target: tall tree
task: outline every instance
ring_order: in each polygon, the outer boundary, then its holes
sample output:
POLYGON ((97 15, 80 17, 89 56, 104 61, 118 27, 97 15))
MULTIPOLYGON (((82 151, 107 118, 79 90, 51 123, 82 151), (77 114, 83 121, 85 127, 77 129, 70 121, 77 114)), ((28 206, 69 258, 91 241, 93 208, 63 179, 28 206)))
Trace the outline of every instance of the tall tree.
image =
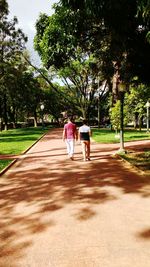
POLYGON ((7 129, 8 117, 8 86, 9 88, 8 80, 8 76, 11 76, 12 79, 15 78, 13 75, 12 69, 15 68, 15 62, 19 59, 22 52, 25 48, 25 44, 27 40, 27 38, 24 34, 20 29, 16 29, 17 19, 15 16, 10 22, 8 19, 8 15, 9 11, 8 8, 8 4, 6 0, 0 0, 0 11, 1 9, 0 16, 0 84, 2 108, 1 109, 1 117, 3 118, 5 125, 5 129, 7 129))
POLYGON ((139 0, 138 3, 138 15, 140 18, 141 16, 144 22, 144 25, 146 33, 146 37, 149 43, 150 43, 150 1, 148 0, 139 0))
POLYGON ((71 14, 69 9, 56 5, 55 8, 55 14, 49 17, 44 14, 40 16, 36 24, 37 33, 34 40, 35 42, 35 48, 38 52, 43 62, 48 69, 52 65, 60 78, 62 78, 65 84, 68 88, 68 97, 72 94, 72 105, 76 107, 84 117, 89 117, 90 107, 93 103, 95 90, 96 92, 98 88, 98 80, 103 81, 105 78, 100 75, 102 66, 98 61, 94 58, 90 49, 90 43, 85 43, 85 47, 82 45, 84 44, 83 40, 80 40, 78 34, 74 34, 76 31, 79 32, 79 28, 80 16, 78 19, 78 12, 72 12, 71 14))
MULTIPOLYGON (((76 0, 60 0, 63 6, 70 9, 73 12, 78 12, 81 24, 80 31, 81 38, 88 43, 90 38, 91 42, 91 47, 99 59, 99 54, 103 53, 105 59, 107 55, 109 55, 109 64, 113 64, 114 71, 113 80, 113 95, 115 95, 115 102, 119 98, 121 103, 120 107, 121 129, 121 151, 123 148, 123 115, 124 93, 129 87, 130 82, 134 76, 138 76, 140 81, 144 83, 150 84, 149 67, 150 69, 150 47, 148 43, 145 39, 146 34, 149 34, 149 17, 144 18, 143 10, 149 11, 149 1, 144 0, 140 2, 135 0, 132 1, 128 0, 102 0, 98 1, 94 0, 81 0, 80 2, 76 0), (94 29, 100 29, 99 32, 104 34, 102 39, 96 30, 96 38, 92 38, 95 33, 94 29), (85 20, 85 17, 89 19, 92 15, 91 25, 88 25, 88 19, 85 20), (102 44, 106 44, 104 49, 102 44), (138 12, 141 8, 142 12, 138 12), (92 24, 93 20, 95 24, 92 24)), ((76 35, 76 32, 71 34, 76 35)), ((106 73, 108 71, 104 68, 106 73)), ((106 63, 104 67, 108 65, 106 63)), ((103 62, 108 62, 104 60, 103 62)))
MULTIPOLYGON (((108 56, 109 53, 109 63, 113 61, 117 63, 121 67, 118 72, 121 72, 121 78, 125 80, 129 79, 131 77, 122 77, 125 72, 124 56, 126 53, 126 71, 132 74, 132 76, 138 75, 141 80, 147 83, 150 83, 150 78, 148 73, 150 58, 149 59, 150 51, 150 47, 145 38, 146 34, 148 34, 150 26, 150 18, 149 14, 150 10, 150 4, 149 0, 135 1, 137 0, 123 0, 119 1, 111 0, 102 0, 98 1, 94 0, 83 0, 79 1, 75 0, 61 0, 62 5, 69 9, 73 12, 78 12, 78 23, 80 17, 80 35, 84 38, 84 42, 88 41, 89 43, 88 36, 91 42, 91 49, 93 46, 94 52, 97 52, 97 58, 102 51, 101 47, 102 40, 107 42, 105 48, 108 56), (91 21, 90 25, 88 25, 88 21, 91 21), (103 35, 103 39, 100 37, 103 35), (144 71, 145 75, 142 75, 144 71), (93 20, 95 22, 92 24, 93 20), (120 69, 123 68, 123 71, 120 69)), ((77 33, 73 32, 72 34, 74 35, 77 33)))

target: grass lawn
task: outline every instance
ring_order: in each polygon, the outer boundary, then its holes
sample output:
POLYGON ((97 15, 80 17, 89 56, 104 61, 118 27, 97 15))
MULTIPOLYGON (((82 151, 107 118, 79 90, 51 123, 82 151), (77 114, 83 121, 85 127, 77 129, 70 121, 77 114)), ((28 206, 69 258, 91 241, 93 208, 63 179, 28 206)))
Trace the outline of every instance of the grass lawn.
POLYGON ((13 161, 11 160, 2 160, 1 158, 0 163, 0 171, 1 171, 13 161))
MULTIPOLYGON (((45 127, 44 131, 41 127, 35 128, 29 128, 13 129, 6 131, 4 131, 0 133, 0 154, 3 155, 9 154, 10 155, 17 155, 21 153, 27 149, 29 147, 38 139, 49 129, 45 127)), ((120 142, 118 138, 115 138, 116 133, 115 132, 110 130, 111 129, 97 129, 93 128, 92 131, 92 139, 97 142, 100 143, 116 143, 120 142)), ((145 152, 141 153, 132 153, 124 155, 124 158, 129 161, 134 165, 139 167, 143 169, 143 170, 148 169, 150 170, 150 152, 145 152)), ((146 133, 146 131, 126 130, 124 134, 124 140, 127 141, 141 140, 146 139, 150 139, 150 134, 146 133)), ((8 160, 4 159, 6 160, 0 160, 0 171, 8 165, 11 161, 12 160, 8 160)))
POLYGON ((144 152, 128 153, 124 155, 122 155, 122 159, 123 158, 129 162, 134 166, 138 167, 141 170, 148 174, 150 174, 150 151, 142 151, 144 152))
POLYGON ((47 131, 47 129, 44 129, 44 130, 40 127, 36 128, 32 127, 31 128, 27 128, 13 129, 6 131, 2 131, 0 134, 0 154, 2 155, 10 154, 17 155, 24 151, 34 143, 43 133, 47 131))
MULTIPOLYGON (((42 127, 34 128, 35 127, 32 127, 28 128, 13 129, 6 131, 2 131, 0 134, 0 155, 8 155, 6 154, 13 155, 17 155, 23 152, 24 151, 29 147, 38 139, 48 130, 48 128, 42 129, 42 127)), ((0 171, 10 164, 10 162, 13 160, 1 159, 0 162, 0 171)))
MULTIPOLYGON (((119 155, 123 158, 129 162, 134 166, 138 167, 141 170, 148 174, 150 174, 150 150, 146 150, 148 151, 138 152, 130 152, 124 155, 119 155)), ((111 129, 92 129, 92 136, 93 140, 99 143, 116 143, 120 142, 119 138, 115 138, 115 132, 110 130, 111 129)), ((145 131, 131 130, 125 130, 124 135, 124 141, 130 141, 143 140, 150 139, 150 134, 145 131)))
MULTIPOLYGON (((115 131, 111 131, 110 129, 97 129, 93 128, 92 131, 92 139, 97 142, 100 143, 119 143, 120 141, 120 139, 115 137, 116 134, 115 131)), ((125 130, 124 135, 124 141, 132 141, 139 140, 150 139, 150 133, 146 133, 146 129, 145 131, 131 130, 125 130)))

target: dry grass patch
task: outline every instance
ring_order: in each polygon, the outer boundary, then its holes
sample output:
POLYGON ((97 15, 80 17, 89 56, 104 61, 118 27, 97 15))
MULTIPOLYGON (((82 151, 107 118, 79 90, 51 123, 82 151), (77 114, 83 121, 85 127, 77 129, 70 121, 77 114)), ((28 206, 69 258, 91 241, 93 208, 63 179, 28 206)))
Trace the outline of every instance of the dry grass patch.
POLYGON ((136 152, 131 152, 130 150, 130 152, 124 155, 122 155, 122 159, 123 158, 129 162, 129 163, 143 171, 148 174, 150 174, 150 151, 136 152))

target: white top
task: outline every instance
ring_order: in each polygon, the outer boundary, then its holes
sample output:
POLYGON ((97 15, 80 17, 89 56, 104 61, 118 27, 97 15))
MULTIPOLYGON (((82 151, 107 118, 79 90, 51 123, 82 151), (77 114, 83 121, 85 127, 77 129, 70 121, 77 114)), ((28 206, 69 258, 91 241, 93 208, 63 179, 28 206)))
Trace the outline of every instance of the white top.
POLYGON ((84 126, 79 127, 79 132, 84 132, 85 133, 90 132, 90 127, 86 125, 82 125, 84 126))
POLYGON ((84 125, 80 127, 79 130, 80 136, 80 140, 85 141, 90 141, 90 127, 86 125, 84 125))

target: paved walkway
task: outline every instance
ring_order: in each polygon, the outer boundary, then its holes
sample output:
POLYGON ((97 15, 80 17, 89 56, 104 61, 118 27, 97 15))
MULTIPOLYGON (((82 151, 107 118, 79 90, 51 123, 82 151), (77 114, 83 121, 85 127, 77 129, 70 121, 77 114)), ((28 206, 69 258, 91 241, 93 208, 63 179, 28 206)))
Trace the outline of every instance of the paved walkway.
MULTIPOLYGON (((103 145, 92 143, 91 162, 82 162, 81 148, 79 143, 76 144, 76 149, 75 160, 71 161, 67 159, 65 145, 61 139, 62 130, 58 129, 48 133, 34 146, 29 150, 27 154, 21 156, 18 160, 0 179, 0 267, 135 267, 150 267, 150 177, 145 177, 137 173, 127 166, 120 160, 110 157, 117 148, 118 150, 118 145, 103 145)), ((136 142, 125 145, 131 148, 139 148, 143 146, 150 146, 150 142, 146 141, 140 143, 136 142)))

